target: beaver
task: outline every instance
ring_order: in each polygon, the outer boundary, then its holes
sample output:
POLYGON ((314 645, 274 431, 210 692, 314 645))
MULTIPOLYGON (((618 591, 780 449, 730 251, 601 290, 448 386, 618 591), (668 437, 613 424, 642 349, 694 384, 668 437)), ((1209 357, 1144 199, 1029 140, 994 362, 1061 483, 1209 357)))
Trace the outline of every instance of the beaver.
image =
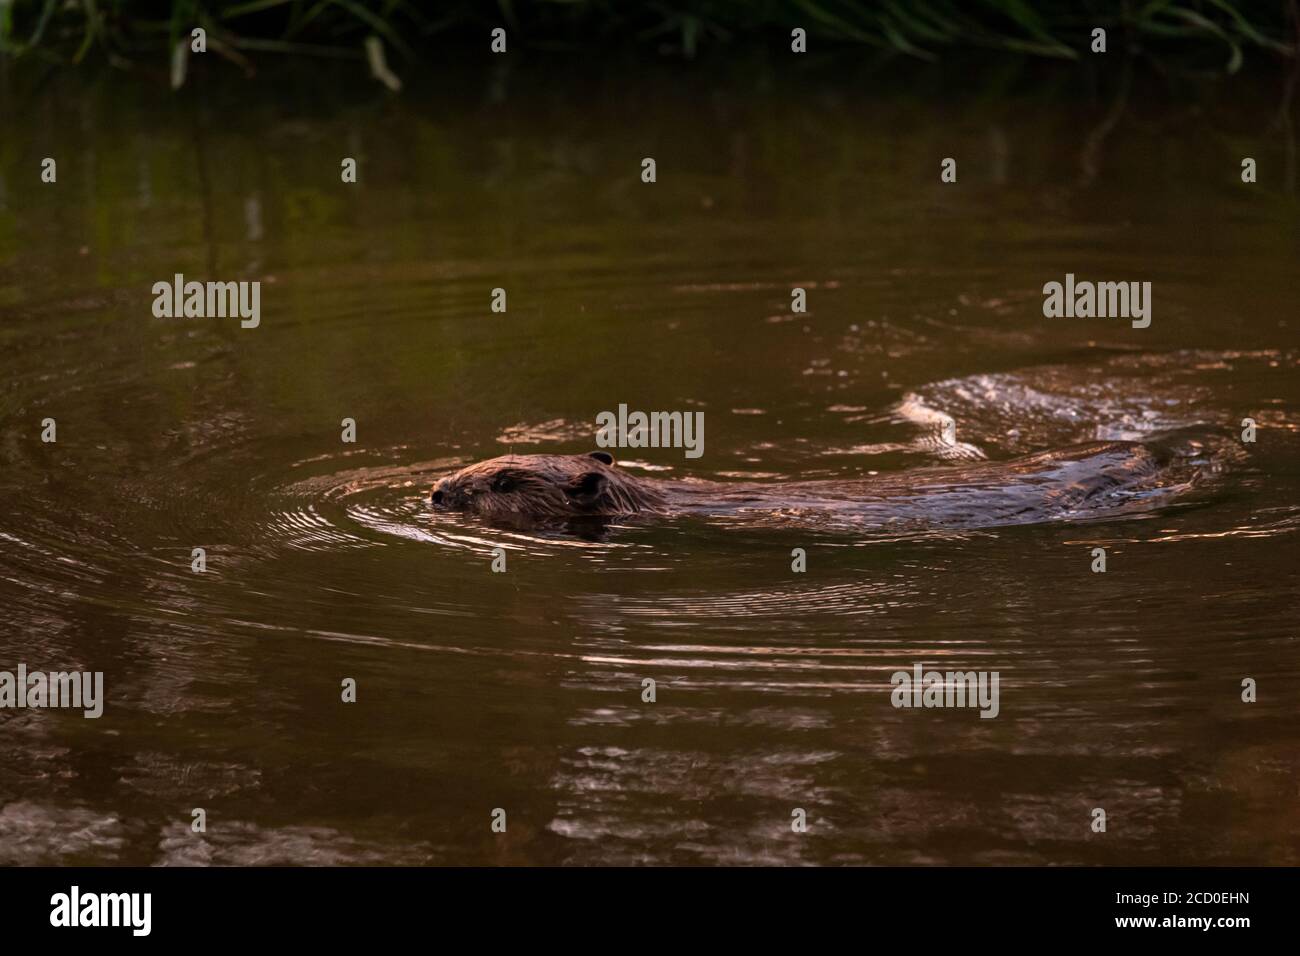
POLYGON ((637 477, 618 468, 611 454, 599 450, 586 455, 509 455, 476 463, 440 479, 430 493, 434 509, 465 512, 493 522, 533 526, 645 516, 696 515, 784 525, 896 529, 919 528, 977 528, 1096 516, 1135 506, 1149 507, 1154 496, 1188 487, 1195 473, 1172 465, 1192 456, 1164 447, 1129 441, 1093 441, 1004 461, 981 461, 868 477, 777 482, 722 482, 696 479, 672 480, 637 477))

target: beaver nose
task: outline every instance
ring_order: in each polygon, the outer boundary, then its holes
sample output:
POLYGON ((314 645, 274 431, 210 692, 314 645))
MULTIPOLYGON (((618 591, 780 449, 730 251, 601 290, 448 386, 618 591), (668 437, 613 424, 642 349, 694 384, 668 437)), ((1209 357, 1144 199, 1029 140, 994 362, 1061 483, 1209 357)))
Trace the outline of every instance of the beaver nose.
POLYGON ((432 505, 437 506, 441 506, 446 502, 447 496, 447 481, 445 478, 438 481, 432 490, 430 498, 432 505))

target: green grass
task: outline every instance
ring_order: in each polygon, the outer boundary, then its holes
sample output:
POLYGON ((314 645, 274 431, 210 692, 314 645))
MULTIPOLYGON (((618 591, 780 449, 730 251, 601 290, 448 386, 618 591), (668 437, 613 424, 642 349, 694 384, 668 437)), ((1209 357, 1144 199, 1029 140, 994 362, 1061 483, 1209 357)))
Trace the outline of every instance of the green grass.
POLYGON ((0 52, 15 59, 77 64, 98 56, 114 66, 157 65, 166 68, 176 47, 196 25, 207 30, 209 50, 249 70, 259 56, 321 56, 366 59, 366 39, 379 38, 393 66, 412 62, 448 43, 486 45, 492 27, 505 27, 512 49, 637 50, 687 58, 747 42, 788 48, 792 28, 806 29, 811 54, 865 47, 910 58, 933 59, 962 48, 983 48, 1071 60, 1087 54, 1091 29, 1105 27, 1111 52, 1131 50, 1161 63, 1234 73, 1251 57, 1296 59, 1298 0, 848 0, 497 0, 444 0, 435 4, 413 0, 174 0, 170 3, 123 0, 0 0, 0 52))

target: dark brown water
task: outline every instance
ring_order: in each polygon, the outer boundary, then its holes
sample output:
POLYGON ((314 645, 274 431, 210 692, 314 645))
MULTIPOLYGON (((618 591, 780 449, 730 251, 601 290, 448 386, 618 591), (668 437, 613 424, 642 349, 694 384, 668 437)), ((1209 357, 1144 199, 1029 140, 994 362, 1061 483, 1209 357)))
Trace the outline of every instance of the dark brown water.
POLYGON ((173 98, 133 82, 62 77, 38 91, 6 89, 0 166, 0 668, 103 670, 108 703, 98 721, 64 711, 0 710, 0 863, 1300 863, 1300 631, 1296 562, 1300 512, 1300 223, 1293 143, 1275 117, 1282 81, 1218 86, 1194 104, 1055 88, 928 72, 888 90, 877 76, 671 69, 562 75, 469 66, 385 96, 360 81, 204 78, 173 98), (591 450, 597 413, 619 406, 706 412, 705 454, 623 449, 621 466, 652 477, 769 480, 888 476, 955 457, 933 426, 950 416, 959 442, 994 460, 1093 438, 1143 439, 1179 431, 1229 437, 1241 451, 1192 491, 1095 520, 882 535, 693 518, 613 527, 595 536, 507 531, 429 509, 434 476, 495 454, 591 450), (914 665, 1001 673, 1001 714, 892 708, 890 675, 914 665), (261 323, 153 317, 151 286, 180 272, 190 279, 261 280, 261 323), (1152 324, 1042 317, 1042 283, 1079 278, 1153 282, 1152 324), (359 183, 340 183, 341 157, 359 159, 359 183), (958 184, 938 182, 942 157, 958 158, 958 184), (1241 157, 1258 159, 1259 183, 1240 183, 1241 157), (44 156, 58 158, 58 184, 39 183, 44 156), (790 313, 793 286, 808 289, 809 313, 790 313), (657 158, 658 183, 639 182, 642 157, 657 158), (1243 417, 1260 423, 1255 444, 1239 442, 1243 417), (489 311, 492 288, 508 290, 508 312, 489 311), (208 572, 191 572, 193 547, 207 548, 208 572), (358 702, 340 703, 342 679, 357 680, 358 702), (1095 547, 1107 548, 1107 573, 1090 572, 1095 547), (357 443, 341 442, 341 419, 356 419, 357 443), (190 831, 194 807, 208 811, 207 833, 190 831), (57 419, 57 443, 40 442, 44 418, 57 419), (793 548, 807 550, 807 573, 791 573, 793 548), (1240 701, 1245 677, 1258 681, 1258 702, 1240 701), (507 810, 507 832, 490 831, 492 809, 507 810), (792 832, 792 809, 807 810, 808 832, 792 832), (1107 833, 1089 829, 1095 807, 1107 810, 1107 833), (507 573, 490 570, 496 546, 508 552, 507 573))

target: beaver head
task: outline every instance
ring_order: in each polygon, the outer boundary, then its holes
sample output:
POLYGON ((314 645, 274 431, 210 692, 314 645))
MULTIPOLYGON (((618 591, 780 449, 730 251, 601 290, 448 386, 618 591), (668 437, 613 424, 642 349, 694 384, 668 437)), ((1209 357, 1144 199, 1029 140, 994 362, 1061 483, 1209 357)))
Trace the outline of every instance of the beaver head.
POLYGON ((661 508, 665 500, 652 486, 615 468, 613 456, 600 451, 585 455, 509 455, 474 464, 439 480, 431 491, 431 503, 435 508, 462 511, 491 519, 521 521, 539 521, 632 514, 661 508))

